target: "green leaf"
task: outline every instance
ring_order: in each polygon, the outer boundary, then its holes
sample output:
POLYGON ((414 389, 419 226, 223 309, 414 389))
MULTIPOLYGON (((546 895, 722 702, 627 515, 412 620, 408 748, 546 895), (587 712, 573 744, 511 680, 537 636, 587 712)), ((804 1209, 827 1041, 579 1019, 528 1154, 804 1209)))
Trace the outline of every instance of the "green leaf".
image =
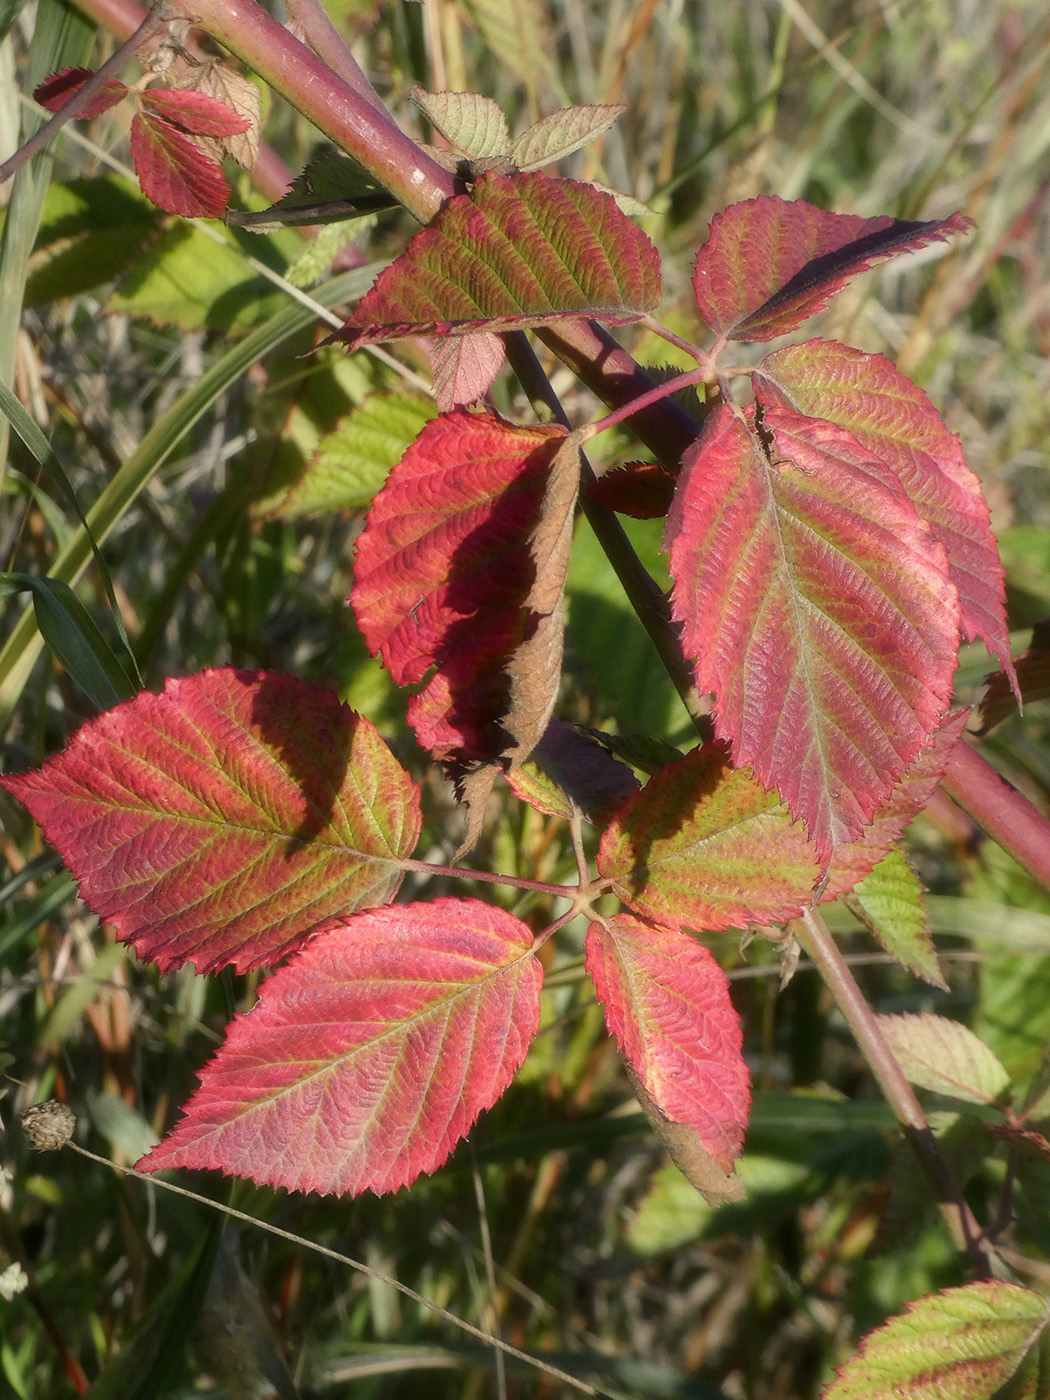
POLYGON ((886 950, 904 966, 934 986, 948 990, 937 960, 936 952, 929 933, 920 882, 899 848, 895 847, 854 888, 843 901, 886 950))
POLYGON ((536 123, 515 140, 511 149, 511 159, 521 170, 532 170, 557 161, 595 140, 611 128, 627 109, 625 104, 572 106, 554 113, 536 123))
POLYGON ((928 1013, 896 1015, 881 1015, 876 1019, 902 1070, 911 1083, 954 1099, 981 1105, 995 1105, 1010 1087, 1010 1077, 998 1058, 980 1038, 960 1023, 928 1013))
POLYGON ((444 92, 430 93, 418 87, 411 93, 412 100, 425 114, 436 129, 457 149, 472 158, 482 160, 507 154, 510 146, 510 135, 505 116, 499 106, 493 100, 475 92, 444 92))
POLYGON ((907 1312, 870 1334, 824 1394, 824 1400, 989 1400, 1012 1378, 1047 1324, 1047 1301, 1033 1291, 997 1280, 950 1289, 910 1304, 907 1312))

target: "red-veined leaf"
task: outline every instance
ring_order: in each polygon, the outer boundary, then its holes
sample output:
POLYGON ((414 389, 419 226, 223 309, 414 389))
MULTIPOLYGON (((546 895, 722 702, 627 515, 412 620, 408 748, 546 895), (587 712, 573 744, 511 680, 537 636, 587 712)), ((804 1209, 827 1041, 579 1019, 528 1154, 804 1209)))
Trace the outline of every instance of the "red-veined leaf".
MULTIPOLYGON (((1032 1291, 998 1279, 945 1290, 908 1305, 906 1312, 864 1337, 857 1354, 840 1369, 837 1377, 824 1393, 824 1400, 993 1400, 1024 1363, 1026 1355, 1044 1330, 1050 1315, 1046 1299, 1032 1291)), ((1038 1392, 1034 1388, 1020 1393, 1034 1398, 1038 1392)))
MULTIPOLYGON (((517 427, 491 415, 456 410, 428 423, 377 496, 358 544, 352 600, 362 633, 399 684, 417 681, 436 663, 437 671, 410 704, 409 717, 419 739, 461 777, 478 765, 508 767, 523 760, 546 728, 560 672, 562 591, 567 567, 579 457, 565 458, 566 434, 559 426, 517 427)), ((484 794, 476 785, 470 800, 473 818, 483 804, 484 794)))
POLYGON ((730 1000, 727 978, 705 945, 681 930, 648 925, 628 915, 617 915, 604 923, 592 922, 587 937, 585 962, 604 1007, 608 1026, 658 1109, 671 1121, 690 1125, 720 1170, 728 1173, 742 1145, 750 1102, 749 1075, 742 1057, 742 1036, 739 1019, 730 1000))
POLYGON ((162 209, 185 216, 219 216, 227 205, 230 191, 218 164, 203 152, 191 138, 163 119, 146 111, 139 111, 132 121, 130 137, 132 157, 143 193, 162 209))
POLYGON ((216 137, 232 136, 246 132, 251 121, 247 114, 236 111, 224 102, 204 92, 183 88, 179 89, 150 89, 139 94, 140 110, 178 128, 187 134, 216 137))
POLYGON ((263 984, 256 1008, 235 1020, 174 1131, 138 1165, 148 1171, 180 1167, 216 1170, 287 1189, 344 1194, 391 1191, 440 1166, 481 1113, 497 1101, 521 1064, 538 1025, 541 972, 528 926, 501 909, 472 900, 441 899, 365 912, 322 934, 263 984))
POLYGON ((64 752, 34 772, 2 779, 5 787, 24 802, 77 878, 85 901, 144 956, 166 970, 191 960, 204 972, 230 962, 239 971, 273 963, 335 917, 391 898, 401 882, 400 861, 412 853, 420 827, 418 791, 373 727, 319 687, 271 673, 216 670, 168 682, 160 696, 145 692, 83 726, 64 752))
POLYGON ((614 880, 613 892, 635 912, 669 925, 715 930, 748 923, 776 923, 799 915, 809 904, 819 874, 811 843, 785 807, 759 785, 748 770, 731 768, 724 744, 705 745, 662 769, 623 807, 603 837, 597 861, 601 876, 614 880))
POLYGON ((761 379, 766 400, 847 429, 866 450, 890 465, 915 507, 947 552, 950 576, 960 595, 962 630, 968 641, 980 636, 1012 677, 1002 568, 980 484, 967 465, 958 438, 947 429, 924 392, 883 357, 831 342, 818 340, 777 350, 766 357, 754 378, 761 379))
POLYGON ((673 578, 673 611, 701 690, 714 692, 717 732, 731 741, 737 764, 753 764, 760 782, 776 789, 795 815, 804 818, 825 862, 835 844, 855 840, 935 727, 950 698, 958 643, 958 601, 944 555, 884 462, 873 457, 844 429, 780 409, 768 409, 754 432, 727 406, 712 413, 698 442, 686 455, 666 531, 673 578))
MULTIPOLYGON (((59 111, 93 74, 93 70, 81 67, 67 69, 52 75, 35 89, 33 95, 36 101, 52 112, 59 111)), ((124 98, 131 89, 117 79, 109 78, 78 114, 78 118, 89 118, 98 116, 111 108, 124 98)))
POLYGON ((848 278, 892 257, 966 230, 972 222, 960 213, 935 222, 905 221, 882 215, 871 219, 825 212, 803 201, 788 202, 774 196, 763 196, 733 205, 713 218, 708 239, 698 254, 692 285, 701 316, 711 329, 732 340, 765 341, 790 331, 823 306, 848 278))
POLYGON ((652 243, 619 210, 612 198, 583 183, 533 174, 483 176, 470 194, 448 200, 431 224, 413 238, 405 253, 383 272, 336 337, 351 347, 411 335, 464 333, 540 326, 573 315, 621 324, 654 310, 660 298, 659 257, 652 243))

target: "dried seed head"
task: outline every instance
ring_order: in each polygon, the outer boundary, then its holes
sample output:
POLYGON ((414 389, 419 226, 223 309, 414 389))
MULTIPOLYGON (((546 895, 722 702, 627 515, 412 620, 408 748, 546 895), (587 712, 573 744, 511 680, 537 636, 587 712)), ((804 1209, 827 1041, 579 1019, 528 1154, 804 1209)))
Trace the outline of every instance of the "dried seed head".
POLYGON ((67 1105, 53 1100, 31 1107, 22 1115, 21 1122, 28 1141, 39 1150, 52 1150, 62 1147, 72 1137, 75 1126, 75 1116, 67 1105))

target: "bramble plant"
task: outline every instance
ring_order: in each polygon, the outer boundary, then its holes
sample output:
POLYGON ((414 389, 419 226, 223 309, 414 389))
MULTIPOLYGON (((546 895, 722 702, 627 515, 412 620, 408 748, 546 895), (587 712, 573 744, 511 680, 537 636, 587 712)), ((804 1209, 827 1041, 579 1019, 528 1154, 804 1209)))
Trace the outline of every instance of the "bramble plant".
MULTIPOLYGON (((661 258, 621 195, 543 169, 609 131, 621 107, 566 107, 514 139, 497 104, 475 93, 416 93, 444 150, 420 148, 397 127, 311 2, 288 7, 303 42, 258 9, 209 1, 171 7, 242 60, 336 143, 265 215, 228 220, 270 226, 368 213, 399 202, 424 225, 361 297, 331 338, 350 351, 403 339, 428 346, 437 406, 417 391, 376 391, 343 420, 279 498, 286 519, 331 508, 362 513, 349 602, 367 647, 408 699, 407 723, 456 793, 451 860, 418 859, 425 795, 375 724, 319 685, 272 671, 214 667, 132 695, 131 668, 84 624, 77 637, 98 661, 100 713, 38 769, 3 777, 61 855, 91 909, 158 969, 266 971, 254 1008, 235 1019, 171 1132, 139 1162, 142 1170, 213 1169, 260 1184, 335 1195, 393 1191, 438 1168, 513 1080, 540 1025, 543 978, 557 940, 586 922, 585 965, 642 1107, 679 1168, 713 1202, 737 1200, 750 1094, 740 1023, 706 934, 751 927, 816 962, 915 1151, 976 1281, 924 1299, 866 1341, 827 1394, 874 1395, 888 1372, 901 1394, 920 1396, 931 1369, 967 1398, 1035 1385, 1049 1312, 1040 1294, 1007 1280, 1001 1221, 971 1205, 911 1086, 943 1094, 993 1142, 1046 1159, 1046 1076, 1018 1103, 996 1055, 961 1023, 933 1014, 876 1016, 861 995, 820 911, 843 899, 888 953, 932 987, 946 987, 900 836, 941 785, 1037 879, 1050 884, 1050 821, 982 760, 953 697, 960 642, 980 640, 1002 668, 988 705, 1023 696, 1031 662, 1011 662, 1002 568, 979 481, 928 396, 886 358, 822 337, 785 342, 863 271, 967 234, 970 220, 848 216, 765 194, 730 205, 713 219, 692 267, 693 333, 661 324, 661 258), (683 702, 694 737, 675 747, 662 734, 594 729, 561 719, 565 584, 579 512, 585 513, 683 702), (567 827, 577 882, 464 866, 468 853, 485 850, 504 783, 519 801, 567 827), (609 410, 570 422, 524 332, 533 332, 609 410), (541 925, 479 895, 425 896, 426 878, 532 891, 552 913, 541 925), (638 326, 695 367, 649 374, 602 327, 638 326), (618 516, 665 521, 666 596, 636 555, 618 516), (587 445, 610 430, 632 430, 654 459, 594 468, 587 445), (506 358, 533 410, 494 389, 506 358), (777 345, 745 363, 738 347, 777 345)), ((174 215, 219 216, 230 195, 218 162, 228 154, 250 166, 259 121, 253 86, 228 66, 190 60, 168 86, 128 88, 113 75, 72 65, 36 89, 57 122, 134 101, 130 147, 143 194, 174 215)), ((8 574, 7 591, 33 589, 42 632, 65 577, 52 584, 8 574)))

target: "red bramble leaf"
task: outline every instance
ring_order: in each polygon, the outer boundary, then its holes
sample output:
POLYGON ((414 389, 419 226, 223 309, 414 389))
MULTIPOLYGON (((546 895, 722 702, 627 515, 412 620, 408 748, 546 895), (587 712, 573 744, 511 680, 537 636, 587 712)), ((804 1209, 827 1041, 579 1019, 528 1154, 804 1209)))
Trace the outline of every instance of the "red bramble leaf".
POLYGON ((713 218, 708 239, 698 254, 692 285, 701 316, 709 327, 728 340, 765 341, 790 331, 821 309, 848 278, 892 257, 966 230, 972 222, 960 213, 936 222, 904 221, 885 216, 868 219, 823 211, 803 201, 788 202, 773 196, 763 196, 733 205, 713 218))
POLYGON ((599 874, 613 880, 613 892, 637 914, 671 925, 712 931, 752 922, 780 922, 799 915, 809 905, 819 872, 803 827, 744 769, 730 767, 725 745, 711 743, 662 768, 622 809, 604 834, 597 859, 599 874))
POLYGON ((230 962, 239 971, 272 964, 337 916, 391 899, 401 882, 400 861, 411 854, 421 828, 417 789, 372 726, 322 689, 273 673, 217 670, 167 683, 161 696, 144 692, 82 727, 64 752, 35 772, 3 778, 3 785, 26 805, 79 881, 83 898, 143 955, 167 970, 192 960, 203 973, 230 962))
POLYGON ((958 439, 949 431, 922 390, 884 358, 832 342, 817 340, 771 352, 753 377, 762 385, 764 400, 847 428, 863 447, 891 467, 918 512, 947 551, 950 577, 960 595, 962 631, 968 641, 980 636, 1012 677, 1002 568, 980 484, 967 465, 958 439))
POLYGON ((592 923, 587 936, 586 965, 605 1008, 606 1022, 655 1105, 672 1122, 689 1124, 720 1169, 728 1173, 741 1148, 750 1102, 748 1071, 742 1057, 742 1036, 739 1019, 731 1003, 726 976, 704 944, 680 930, 647 925, 628 915, 618 915, 604 923, 592 923))
POLYGON ((517 427, 489 414, 456 410, 427 424, 378 493, 357 547, 352 601, 363 635, 399 685, 419 681, 435 663, 439 668, 422 693, 413 699, 409 714, 420 741, 441 757, 464 763, 491 761, 504 752, 510 679, 507 669, 511 657, 535 630, 540 607, 528 602, 539 581, 553 582, 553 605, 562 587, 534 556, 533 543, 544 519, 545 497, 558 451, 566 441, 565 429, 554 426, 517 427))
POLYGON ((666 516, 673 497, 676 480, 676 475, 659 463, 633 462, 614 468, 592 482, 587 488, 589 494, 608 509, 639 519, 662 518, 666 516))
MULTIPOLYGON (((93 74, 93 70, 81 67, 67 69, 52 75, 37 87, 33 94, 36 101, 52 112, 60 110, 93 74)), ((99 92, 92 97, 84 108, 77 114, 78 118, 92 118, 104 113, 124 98, 130 90, 124 83, 112 78, 106 80, 99 92)))
POLYGON ((143 193, 159 207, 169 212, 189 217, 196 216, 218 217, 227 206, 230 191, 218 164, 201 150, 192 139, 166 120, 147 111, 140 111, 132 121, 130 137, 132 157, 143 193))
POLYGON ((489 332, 479 331, 469 335, 444 337, 436 341, 432 357, 433 392, 439 408, 446 411, 458 406, 474 403, 484 395, 501 367, 505 356, 504 342, 500 337, 489 332))
POLYGON ((835 844, 855 840, 929 736, 949 702, 958 644, 958 596, 949 580, 943 548, 933 540, 889 468, 839 426, 769 407, 754 431, 727 406, 713 411, 697 444, 686 454, 666 532, 673 578, 673 611, 701 690, 714 692, 717 732, 730 740, 736 764, 753 764, 758 778, 805 821, 825 863, 835 844))
POLYGON ((249 117, 232 109, 229 105, 215 97, 194 89, 151 89, 139 94, 140 111, 157 117, 189 134, 216 137, 231 136, 244 133, 250 125, 249 117))
POLYGON ((659 257, 655 248, 606 195, 581 182, 520 173, 512 176, 492 175, 480 179, 471 193, 447 200, 432 223, 413 238, 404 254, 383 272, 336 337, 350 347, 413 335, 444 335, 534 327, 581 315, 615 324, 633 321, 656 308, 660 297, 659 257))
POLYGON ((223 1046, 202 1073, 201 1083, 171 1135, 138 1165, 147 1172, 178 1167, 217 1170, 286 1189, 346 1194, 392 1191, 441 1165, 481 1112, 496 1103, 524 1058, 538 1025, 541 972, 528 926, 501 909, 472 900, 439 900, 366 912, 321 935, 262 985, 258 1006, 232 1023, 223 1046))

